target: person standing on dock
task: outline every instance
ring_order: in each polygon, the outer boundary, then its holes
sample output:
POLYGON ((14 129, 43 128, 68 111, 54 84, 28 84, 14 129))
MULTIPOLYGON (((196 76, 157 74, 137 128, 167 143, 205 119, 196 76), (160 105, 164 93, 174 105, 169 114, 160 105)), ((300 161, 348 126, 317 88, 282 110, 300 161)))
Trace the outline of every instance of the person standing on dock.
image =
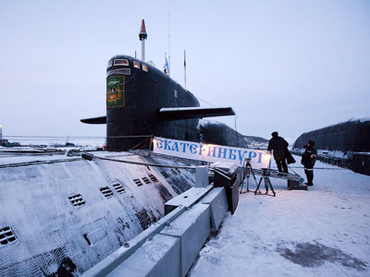
POLYGON ((313 186, 313 169, 316 159, 317 153, 317 149, 313 146, 315 146, 315 142, 311 140, 309 140, 305 146, 305 151, 302 155, 302 158, 301 163, 304 167, 304 170, 307 178, 307 182, 306 185, 309 186, 313 186))
POLYGON ((268 151, 272 151, 273 149, 273 155, 277 165, 279 173, 280 172, 288 173, 288 170, 286 160, 286 153, 288 145, 289 145, 287 141, 283 138, 278 136, 278 132, 274 131, 276 132, 271 133, 272 137, 269 142, 268 147, 268 151))

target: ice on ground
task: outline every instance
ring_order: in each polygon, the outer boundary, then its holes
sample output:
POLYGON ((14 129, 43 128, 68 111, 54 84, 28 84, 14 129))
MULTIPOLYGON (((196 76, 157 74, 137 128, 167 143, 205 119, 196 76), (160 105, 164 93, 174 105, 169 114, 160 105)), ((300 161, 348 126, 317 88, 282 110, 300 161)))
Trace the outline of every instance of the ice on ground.
MULTIPOLYGON (((307 191, 287 191, 286 181, 270 178, 276 192, 276 197, 261 195, 256 195, 252 192, 241 194, 238 207, 234 215, 228 214, 224 221, 218 234, 208 241, 200 253, 199 259, 190 273, 190 277, 203 276, 336 276, 370 276, 370 176, 363 175, 329 165, 317 162, 315 173, 314 186, 307 191)), ((303 170, 296 164, 294 169, 300 176, 305 176, 303 170)), ((254 180, 251 178, 250 188, 255 189, 254 180)))

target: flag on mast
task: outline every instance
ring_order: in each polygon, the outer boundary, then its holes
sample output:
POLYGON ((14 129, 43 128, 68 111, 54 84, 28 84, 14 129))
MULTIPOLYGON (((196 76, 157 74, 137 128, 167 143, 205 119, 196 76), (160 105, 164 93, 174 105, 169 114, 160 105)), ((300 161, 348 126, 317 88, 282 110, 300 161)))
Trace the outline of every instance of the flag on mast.
POLYGON ((184 49, 184 86, 186 89, 186 52, 184 49))
POLYGON ((169 67, 167 57, 165 52, 165 63, 163 67, 164 72, 165 74, 169 74, 169 67))

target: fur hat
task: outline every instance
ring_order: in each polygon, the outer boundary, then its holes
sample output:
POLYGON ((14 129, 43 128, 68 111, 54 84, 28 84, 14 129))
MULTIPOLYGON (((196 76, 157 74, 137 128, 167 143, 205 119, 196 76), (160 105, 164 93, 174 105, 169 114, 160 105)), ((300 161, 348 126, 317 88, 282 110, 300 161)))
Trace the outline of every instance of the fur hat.
POLYGON ((311 140, 308 140, 308 142, 312 148, 313 146, 314 148, 315 142, 311 140))

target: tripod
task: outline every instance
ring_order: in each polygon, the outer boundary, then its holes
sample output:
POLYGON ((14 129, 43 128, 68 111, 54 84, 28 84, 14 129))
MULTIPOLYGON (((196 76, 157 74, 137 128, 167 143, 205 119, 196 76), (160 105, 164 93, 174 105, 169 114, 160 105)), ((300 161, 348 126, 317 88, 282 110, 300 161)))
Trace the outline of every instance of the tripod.
POLYGON ((274 197, 275 197, 276 194, 273 188, 270 180, 268 176, 268 173, 269 169, 267 168, 263 168, 263 173, 261 178, 254 193, 256 194, 254 195, 258 194, 256 193, 261 194, 261 190, 260 192, 259 188, 262 181, 263 179, 264 181, 266 191, 265 193, 267 196, 268 192, 268 191, 269 186, 272 192, 274 197))
POLYGON ((240 189, 240 194, 245 193, 250 191, 249 188, 249 178, 252 173, 252 175, 255 181, 255 182, 257 186, 257 181, 252 167, 251 162, 250 164, 251 159, 245 159, 244 162, 244 167, 243 165, 245 176, 247 179, 247 190, 243 192, 242 189, 243 191, 244 181, 240 189))

